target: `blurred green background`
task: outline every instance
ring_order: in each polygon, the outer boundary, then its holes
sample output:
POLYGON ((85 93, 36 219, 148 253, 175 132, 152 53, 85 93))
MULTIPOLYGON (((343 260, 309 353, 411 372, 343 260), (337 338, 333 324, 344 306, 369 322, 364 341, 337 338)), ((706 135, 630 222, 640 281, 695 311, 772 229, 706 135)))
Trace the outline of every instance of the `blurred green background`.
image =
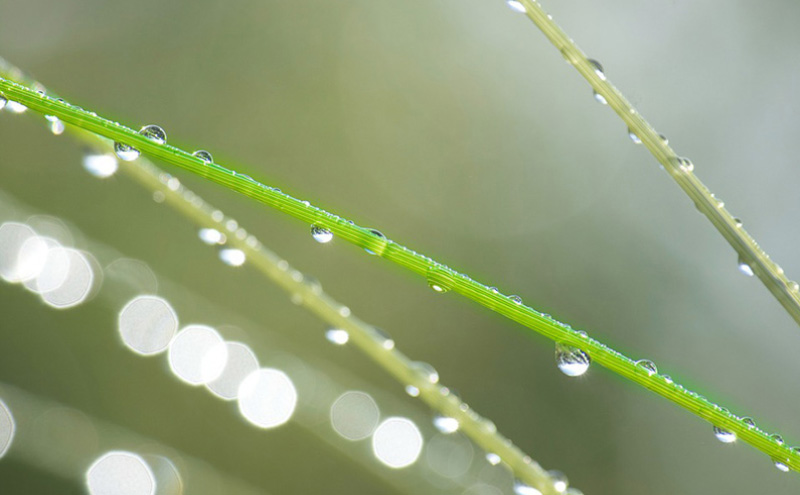
MULTIPOLYGON (((735 254, 642 146, 633 145, 617 116, 592 99, 591 89, 525 17, 510 11, 502 0, 342 0, 210 2, 202 1, 0 0, 0 54, 72 102, 135 127, 156 122, 165 128, 173 145, 211 150, 216 161, 384 234, 581 329, 634 358, 650 358, 670 376, 793 443, 800 443, 798 384, 800 331, 758 280, 738 273, 735 254)), ((798 475, 779 473, 765 456, 746 445, 723 445, 714 438, 709 424, 596 366, 580 379, 568 379, 554 366, 552 343, 452 294, 437 295, 421 280, 338 240, 323 247, 312 240, 307 226, 197 178, 170 169, 195 191, 225 211, 367 321, 387 330, 407 355, 434 364, 442 380, 547 469, 564 470, 573 485, 590 494, 798 493, 798 475)), ((800 129, 800 67, 797 63, 799 4, 676 0, 575 2, 549 0, 544 6, 676 149, 693 160, 698 174, 790 276, 800 277, 796 144, 800 129)), ((128 296, 105 287, 95 300, 68 311, 53 311, 18 286, 0 283, 0 381, 178 450, 266 494, 412 493, 511 494, 509 476, 488 470, 477 450, 467 478, 439 479, 427 469, 425 452, 414 467, 393 472, 369 457, 369 444, 340 440, 323 421, 260 432, 243 421, 234 407, 175 380, 162 357, 144 359, 124 349, 116 332, 116 316, 128 296)), ((57 216, 84 234, 84 246, 106 264, 118 254, 145 261, 159 278, 159 293, 172 302, 183 323, 203 322, 253 346, 264 364, 281 363, 326 374, 332 383, 315 382, 316 389, 367 389, 377 400, 383 416, 408 415, 432 439, 431 413, 354 348, 334 348, 322 336, 325 326, 251 271, 219 264, 212 249, 199 243, 193 226, 124 176, 95 181, 79 166, 83 150, 66 136, 52 137, 36 115, 0 113, 0 187, 32 212, 57 216)), ((81 472, 55 473, 13 454, 17 444, 0 463, 0 492, 18 494, 85 493, 81 472)), ((186 493, 214 493, 213 486, 185 476, 186 493)))

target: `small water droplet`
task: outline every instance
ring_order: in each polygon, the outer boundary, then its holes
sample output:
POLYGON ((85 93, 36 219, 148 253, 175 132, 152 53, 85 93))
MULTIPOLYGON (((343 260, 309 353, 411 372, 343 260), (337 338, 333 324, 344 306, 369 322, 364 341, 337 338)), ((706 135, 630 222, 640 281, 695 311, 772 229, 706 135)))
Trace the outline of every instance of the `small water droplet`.
POLYGON ((526 13, 526 9, 525 7, 520 1, 516 0, 507 0, 506 2, 507 6, 513 10, 514 11, 520 13, 526 13))
POLYGON ((165 133, 164 129, 157 125, 146 125, 140 129, 139 134, 159 144, 165 144, 167 140, 166 131, 165 133))
POLYGON ((668 145, 669 144, 669 140, 665 135, 661 134, 659 134, 659 137, 664 145, 668 145))
POLYGON ((642 142, 638 135, 636 135, 629 127, 628 130, 628 134, 630 138, 634 144, 641 144, 642 142))
POLYGON ((480 418, 480 427, 486 432, 493 434, 497 432, 497 428, 494 422, 487 418, 480 418))
POLYGON ((646 371, 649 376, 652 376, 657 373, 657 369, 656 365, 651 360, 642 359, 635 362, 636 365, 642 368, 646 371))
POLYGON ((563 472, 556 470, 549 470, 547 475, 549 475, 554 488, 556 492, 561 493, 567 490, 569 484, 567 476, 563 472))
POLYGON ((340 329, 330 329, 326 331, 325 336, 328 341, 337 345, 342 345, 346 344, 349 340, 349 334, 346 330, 340 329))
POLYGON ((45 117, 48 122, 48 126, 52 134, 56 135, 60 135, 65 131, 65 126, 63 122, 59 118, 54 116, 46 115, 45 117))
POLYGON ((737 228, 741 228, 743 224, 743 222, 738 218, 734 218, 734 223, 737 228))
POLYGON ((0 95, 0 110, 4 108, 5 107, 8 100, 4 97, 5 96, 0 95))
POLYGON ((333 238, 333 233, 329 230, 323 227, 320 227, 316 225, 311 225, 311 233, 314 240, 320 243, 324 244, 330 242, 333 238))
POLYGON ((372 327, 375 333, 381 346, 382 347, 387 350, 392 350, 395 346, 395 342, 388 333, 377 327, 372 327))
POLYGON ((502 460, 499 455, 489 452, 491 453, 487 453, 485 457, 487 461, 490 464, 494 466, 499 464, 502 460))
POLYGON ((435 384, 439 382, 439 375, 436 369, 430 364, 425 362, 418 361, 411 364, 411 368, 418 374, 422 376, 427 381, 432 384, 435 384))
POLYGON ((433 424, 436 429, 440 432, 446 434, 450 434, 456 432, 459 428, 459 423, 457 419, 451 417, 441 416, 437 415, 433 420, 433 424))
POLYGON ((662 375, 663 380, 669 384, 673 384, 674 383, 672 379, 669 375, 662 375))
POLYGON ((800 284, 797 283, 799 282, 793 281, 788 281, 787 283, 787 287, 790 291, 795 292, 796 292, 800 291, 800 284))
POLYGON ((513 492, 517 495, 542 495, 539 490, 529 485, 518 480, 515 480, 513 488, 513 492))
POLYGON ((747 276, 751 276, 751 278, 754 274, 752 267, 740 256, 738 260, 738 268, 740 272, 747 276))
POLYGON ((606 76, 605 76, 603 67, 600 63, 600 62, 594 59, 587 59, 587 61, 594 69, 595 74, 602 80, 604 81, 606 80, 606 76))
POLYGON ((691 172, 694 170, 694 166, 692 162, 688 158, 680 157, 677 159, 678 167, 685 172, 691 172))
POLYGON ((7 100, 5 107, 5 109, 13 113, 20 114, 25 112, 29 108, 17 102, 11 100, 7 100))
MULTIPOLYGON (((384 240, 387 239, 385 235, 379 231, 375 229, 369 229, 369 233, 370 232, 374 235, 384 240)), ((364 248, 367 253, 373 255, 377 255, 377 253, 367 248, 364 248)))
POLYGON ((118 158, 124 161, 132 161, 138 158, 140 154, 138 150, 131 146, 126 145, 115 141, 114 148, 115 152, 118 158))
POLYGON ((192 155, 207 163, 211 163, 213 162, 213 158, 210 152, 203 150, 196 150, 192 155))
POLYGON ((714 434, 719 441, 723 443, 731 443, 735 442, 737 438, 735 433, 716 426, 714 426, 713 429, 714 434))
POLYGON ((514 302, 516 304, 521 305, 523 302, 521 296, 515 295, 511 295, 507 297, 514 302))
POLYGON ((409 396, 414 397, 418 397, 420 393, 420 391, 416 386, 410 385, 405 386, 405 391, 409 396))
POLYGON ((607 101, 605 97, 601 94, 596 91, 593 91, 593 95, 595 100, 600 103, 604 105, 607 105, 607 101))
POLYGON ((219 255, 219 259, 229 266, 237 267, 242 265, 246 262, 246 257, 245 253, 241 250, 237 249, 228 248, 220 250, 219 255))
POLYGON ((427 271, 427 279, 429 287, 434 291, 438 293, 444 293, 450 291, 452 280, 452 275, 445 269, 438 265, 431 265, 427 271))
POLYGON ((204 228, 199 230, 198 235, 202 242, 208 245, 224 244, 226 240, 226 235, 217 230, 210 228, 204 228))
POLYGON ((784 444, 784 440, 782 439, 781 435, 777 434, 772 434, 770 437, 772 440, 780 445, 782 445, 784 444))
POLYGON ((117 159, 112 155, 89 153, 83 157, 83 168, 92 175, 99 178, 107 178, 113 176, 118 168, 117 159))
POLYGON ((743 421, 742 422, 746 424, 751 429, 756 427, 756 423, 755 422, 752 418, 748 417, 744 417, 740 419, 743 421))
POLYGON ((575 347, 570 346, 566 344, 557 343, 555 347, 555 357, 556 363, 560 371, 566 375, 572 377, 581 376, 588 370, 591 362, 589 355, 584 351, 575 347))

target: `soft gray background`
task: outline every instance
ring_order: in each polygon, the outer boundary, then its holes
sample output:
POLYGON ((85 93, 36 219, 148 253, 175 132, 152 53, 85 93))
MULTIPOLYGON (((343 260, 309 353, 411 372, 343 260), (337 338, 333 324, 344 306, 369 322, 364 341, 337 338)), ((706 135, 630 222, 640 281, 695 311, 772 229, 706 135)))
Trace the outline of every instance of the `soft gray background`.
MULTIPOLYGON (((593 101, 590 88, 527 19, 510 11, 501 0, 138 1, 0 0, 0 54, 71 101, 131 125, 162 124, 174 145, 209 149, 218 161, 385 234, 582 329, 634 358, 648 357, 673 377, 793 443, 800 443, 798 386, 800 330, 759 282, 739 274, 733 251, 641 146, 632 145, 614 112, 593 101)), ((710 425, 597 367, 577 381, 561 375, 553 364, 553 344, 453 295, 437 296, 421 281, 340 241, 324 247, 310 240, 308 226, 188 176, 185 182, 225 210, 368 321, 389 330, 407 355, 433 363, 450 386, 546 468, 559 468, 586 494, 798 493, 798 476, 779 473, 765 456, 746 445, 722 445, 712 437, 710 425)), ((789 275, 800 276, 796 143, 800 131, 798 2, 585 1, 549 0, 545 6, 588 54, 603 62, 608 76, 681 154, 691 157, 700 176, 789 275)), ((68 312, 53 312, 16 286, 0 285, 0 379, 174 446, 272 494, 400 493, 381 477, 384 467, 359 465, 294 425, 264 434, 244 425, 229 407, 170 378, 161 360, 136 357, 121 347, 114 330, 117 306, 100 299, 68 312)), ((230 323, 231 314, 257 324, 246 330, 254 347, 261 346, 259 326, 278 333, 303 360, 345 369, 425 418, 427 411, 355 350, 332 349, 321 337, 322 325, 246 269, 231 271, 197 241, 193 227, 124 177, 101 183, 86 176, 79 166, 81 151, 68 137, 54 138, 34 117, 0 113, 0 188, 41 212, 59 216, 97 241, 150 264, 159 277, 175 281, 218 307, 175 304, 184 322, 230 323)), ((0 488, 7 493, 83 493, 81 483, 44 473, 11 458, 0 462, 0 488)))

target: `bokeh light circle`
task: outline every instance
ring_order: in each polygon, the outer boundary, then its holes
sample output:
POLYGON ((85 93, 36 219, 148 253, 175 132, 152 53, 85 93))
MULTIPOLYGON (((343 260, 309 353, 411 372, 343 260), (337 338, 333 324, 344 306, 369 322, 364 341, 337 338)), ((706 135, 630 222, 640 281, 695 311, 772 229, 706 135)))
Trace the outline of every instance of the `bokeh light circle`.
POLYGON ((389 467, 397 469, 412 465, 418 459, 423 447, 423 438, 416 424, 407 418, 397 417, 391 417, 384 420, 373 433, 372 442, 373 451, 378 460, 389 467))
POLYGON ((123 451, 112 451, 103 455, 92 464, 86 474, 86 482, 90 495, 154 495, 156 490, 156 484, 154 475, 147 463, 138 455, 123 451))
POLYGON ((332 405, 330 411, 330 418, 332 427, 340 436, 353 441, 365 439, 371 435, 377 426, 380 416, 380 411, 375 401, 369 394, 358 391, 348 391, 338 397, 332 405))
POLYGON ((225 368, 228 356, 227 347, 218 332, 209 326, 201 325, 188 325, 175 336, 169 345, 168 354, 169 365, 174 374, 182 380, 192 385, 200 385, 208 383, 218 378, 225 368))
POLYGON ((157 296, 149 295, 142 295, 136 297, 127 303, 120 312, 118 319, 118 330, 125 345, 135 352, 144 355, 152 355, 165 351, 178 330, 178 318, 176 312, 166 300, 157 296))
POLYGON ((258 359, 250 348, 245 344, 238 342, 226 342, 228 357, 226 365, 219 377, 207 384, 206 387, 215 395, 225 400, 235 400, 238 396, 239 388, 244 379, 259 368, 258 359))
POLYGON ((291 379, 282 371, 269 368, 263 368, 250 373, 240 385, 238 393, 238 404, 241 413, 248 421, 262 428, 272 428, 282 425, 290 419, 294 412, 297 402, 297 391, 291 379))

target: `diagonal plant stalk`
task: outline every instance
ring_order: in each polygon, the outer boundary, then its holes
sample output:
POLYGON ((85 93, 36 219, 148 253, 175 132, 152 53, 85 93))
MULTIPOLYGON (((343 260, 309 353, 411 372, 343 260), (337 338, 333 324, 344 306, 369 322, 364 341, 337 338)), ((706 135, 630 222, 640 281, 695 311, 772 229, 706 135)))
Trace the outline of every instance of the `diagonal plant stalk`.
MULTIPOLYGON (((372 253, 394 262, 406 269, 426 277, 432 288, 438 292, 456 292, 560 344, 580 349, 588 354, 594 362, 644 387, 690 411, 718 428, 734 433, 738 438, 760 450, 782 466, 800 472, 800 448, 790 449, 779 436, 770 434, 756 427, 749 418, 740 418, 656 371, 650 361, 635 361, 579 331, 523 304, 519 297, 503 295, 498 291, 387 238, 375 230, 358 226, 349 221, 215 163, 207 162, 177 147, 155 141, 127 127, 46 95, 43 90, 36 91, 11 80, 0 78, 0 94, 47 116, 55 117, 66 123, 128 146, 210 180, 286 213, 309 224, 325 228, 341 238, 372 253)), ((344 317, 331 314, 332 321, 342 325, 344 317)), ((306 288, 302 295, 310 294, 311 288, 306 288)))
POLYGON ((754 239, 742 226, 742 222, 724 208, 724 203, 713 194, 694 173, 694 165, 686 158, 678 156, 668 143, 608 79, 599 63, 589 58, 577 45, 553 20, 536 0, 508 0, 509 5, 515 10, 524 12, 560 52, 565 59, 587 80, 593 89, 622 120, 628 127, 628 132, 645 146, 694 203, 699 211, 703 213, 738 254, 740 267, 756 275, 796 322, 800 324, 800 284, 787 278, 782 268, 770 258, 754 239))

